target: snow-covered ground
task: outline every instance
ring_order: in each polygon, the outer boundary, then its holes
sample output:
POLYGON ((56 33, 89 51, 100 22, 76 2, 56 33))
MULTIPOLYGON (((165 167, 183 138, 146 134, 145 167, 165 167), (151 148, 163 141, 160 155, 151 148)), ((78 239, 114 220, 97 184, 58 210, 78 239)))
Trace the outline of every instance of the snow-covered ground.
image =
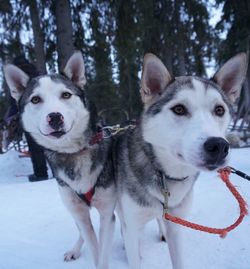
MULTIPOLYGON (((52 179, 44 182, 29 183, 24 175, 32 173, 30 158, 19 158, 16 152, 12 151, 0 156, 0 269, 80 269, 84 268, 89 269, 94 268, 90 261, 88 250, 84 247, 80 259, 67 263, 63 261, 63 255, 74 243, 78 235, 73 220, 62 204, 58 193, 56 181, 52 179)), ((185 269, 250 269, 250 220, 247 216, 241 225, 235 230, 229 233, 224 240, 215 235, 210 235, 183 228, 184 238, 183 243, 185 254, 185 269)), ((215 173, 203 173, 195 186, 194 205, 189 219, 207 225, 222 227, 232 223, 238 216, 238 207, 234 199, 219 180, 215 173)), ((170 260, 166 243, 158 241, 157 226, 155 220, 147 225, 142 236, 142 269, 162 269, 171 268, 170 260)), ((117 221, 110 269, 123 269, 128 268, 126 257, 120 234, 119 221, 117 221)), ((250 149, 234 149, 232 153, 230 165, 245 172, 250 174, 250 149)), ((230 178, 250 205, 250 182, 233 175, 230 178)), ((93 209, 92 214, 93 221, 96 231, 99 229, 98 213, 93 209)))

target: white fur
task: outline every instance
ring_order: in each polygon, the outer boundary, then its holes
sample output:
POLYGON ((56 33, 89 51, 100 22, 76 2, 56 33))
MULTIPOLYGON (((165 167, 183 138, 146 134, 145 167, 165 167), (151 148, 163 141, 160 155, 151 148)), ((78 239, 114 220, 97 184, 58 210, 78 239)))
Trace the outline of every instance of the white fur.
MULTIPOLYGON (((177 178, 189 177, 187 180, 178 183, 169 181, 167 186, 170 193, 168 204, 169 208, 169 213, 178 217, 185 217, 189 210, 192 200, 192 190, 196 179, 196 175, 200 170, 205 169, 205 164, 203 160, 204 142, 210 137, 220 137, 225 138, 226 129, 230 120, 230 116, 228 108, 220 94, 217 90, 210 88, 206 89, 200 80, 193 79, 193 83, 194 89, 185 88, 180 90, 172 100, 166 104, 160 112, 153 116, 145 113, 142 120, 142 131, 145 141, 149 142, 153 146, 156 157, 167 175, 177 178), (178 104, 184 104, 190 114, 187 116, 176 116, 171 109, 171 108, 178 104), (214 109, 216 105, 221 105, 225 108, 226 112, 224 116, 220 118, 214 114, 214 109)), ((150 194, 156 199, 151 207, 142 207, 135 202, 128 194, 123 194, 118 200, 118 208, 119 216, 121 216, 122 230, 130 269, 140 269, 140 261, 139 240, 140 232, 146 223, 153 218, 161 219, 163 212, 162 202, 164 202, 164 198, 161 192, 149 189, 150 194)), ((162 234, 167 233, 168 245, 172 263, 174 269, 181 269, 185 268, 183 264, 180 226, 165 220, 166 229, 164 229, 160 221, 160 229, 162 234)))
POLYGON ((69 153, 76 152, 79 148, 83 147, 83 132, 86 130, 89 119, 89 113, 84 106, 79 97, 74 95, 69 89, 65 88, 65 85, 61 83, 55 82, 48 77, 44 77, 39 80, 39 86, 35 88, 34 92, 30 97, 24 111, 22 119, 23 124, 26 131, 31 133, 34 138, 42 145, 47 148, 60 152, 65 152, 69 153), (48 123, 47 118, 48 115, 54 112, 58 112, 62 114, 64 118, 64 127, 66 132, 67 133, 60 138, 56 138, 49 135, 52 130, 48 123), (69 92, 73 94, 70 99, 62 99, 60 95, 64 92, 69 92), (35 105, 30 100, 35 96, 39 96, 43 101, 35 105))
MULTIPOLYGON (((196 90, 190 89, 184 89, 177 93, 174 99, 165 105, 162 112, 150 118, 145 117, 143 124, 143 133, 146 141, 154 145, 159 160, 164 168, 165 159, 171 158, 171 162, 168 165, 169 170, 173 170, 175 177, 183 177, 188 170, 193 174, 197 172, 197 167, 203 169, 204 169, 203 152, 203 143, 210 137, 220 137, 225 138, 225 132, 230 120, 230 117, 228 109, 221 96, 216 90, 211 88, 206 90, 200 81, 193 79, 193 84, 196 90), (183 117, 177 116, 171 111, 172 107, 180 103, 185 105, 191 115, 183 117), (223 105, 226 111, 225 115, 221 118, 214 115, 213 110, 214 112, 215 105, 223 105), (179 167, 183 165, 183 169, 173 169, 179 167)), ((171 171, 166 171, 166 173, 171 173, 171 171)))
POLYGON ((100 215, 100 221, 99 242, 94 231, 90 217, 89 211, 89 207, 78 197, 76 193, 72 188, 74 184, 71 184, 71 188, 59 186, 59 190, 63 201, 66 207, 74 219, 79 231, 80 235, 73 248, 65 253, 64 257, 65 261, 69 261, 73 259, 77 259, 80 255, 80 251, 84 241, 86 242, 89 251, 92 257, 95 266, 99 269, 108 269, 108 263, 110 256, 112 248, 112 244, 111 244, 114 231, 114 227, 115 223, 113 214, 115 205, 116 197, 114 194, 115 192, 115 186, 105 189, 97 189, 93 198, 92 202, 92 206, 96 207, 100 215))
MULTIPOLYGON (((47 149, 58 152, 65 153, 77 153, 78 155, 74 157, 79 159, 74 163, 79 167, 71 167, 77 171, 78 178, 74 180, 70 179, 63 170, 56 171, 60 180, 62 180, 69 186, 59 187, 60 194, 65 205, 73 217, 79 231, 79 237, 72 249, 66 252, 64 256, 65 261, 76 259, 80 256, 80 250, 85 241, 92 258, 93 262, 97 269, 108 269, 109 256, 112 248, 112 238, 114 230, 114 209, 116 201, 116 194, 114 186, 110 186, 105 189, 97 187, 91 203, 91 205, 96 207, 100 215, 100 228, 99 243, 94 231, 90 217, 90 209, 84 201, 80 199, 77 193, 82 194, 86 193, 95 185, 102 168, 102 167, 95 167, 95 171, 90 172, 92 167, 91 150, 95 150, 99 145, 89 146, 89 136, 85 136, 88 126, 90 117, 89 112, 85 107, 80 97, 75 95, 71 90, 57 80, 56 82, 48 76, 43 76, 38 79, 38 85, 26 102, 22 116, 22 121, 25 131, 29 132, 38 143, 47 149), (59 139, 53 136, 54 131, 49 124, 49 113, 60 113, 63 118, 63 127, 61 127, 65 133, 59 139), (70 98, 62 98, 63 92, 68 92, 72 94, 70 98), (32 97, 39 97, 41 101, 36 104, 32 102, 32 97)), ((5 69, 5 76, 13 97, 18 101, 24 92, 29 79, 27 75, 18 68, 12 65, 7 65, 5 69)), ((76 85, 82 89, 86 82, 84 64, 82 56, 80 52, 76 52, 69 59, 64 70, 65 75, 71 80, 72 84, 76 85)))
POLYGON ((72 181, 64 172, 63 170, 59 170, 58 173, 59 178, 63 180, 65 182, 74 190, 79 193, 86 193, 95 185, 96 181, 97 178, 100 173, 102 167, 96 168, 95 172, 91 172, 90 169, 82 169, 82 167, 91 167, 92 162, 91 161, 91 157, 89 153, 90 152, 85 152, 79 159, 77 163, 78 167, 74 167, 74 169, 79 169, 81 173, 79 178, 76 179, 72 181))

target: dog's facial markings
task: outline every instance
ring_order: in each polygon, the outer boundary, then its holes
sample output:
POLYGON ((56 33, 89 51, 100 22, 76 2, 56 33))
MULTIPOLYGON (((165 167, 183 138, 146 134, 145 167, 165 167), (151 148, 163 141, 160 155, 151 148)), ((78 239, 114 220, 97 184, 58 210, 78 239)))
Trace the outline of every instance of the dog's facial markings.
POLYGON ((49 147, 54 150, 69 145, 71 140, 82 139, 81 135, 87 128, 89 120, 89 112, 82 101, 80 96, 83 91, 75 87, 71 82, 54 75, 50 76, 46 76, 40 77, 31 92, 27 103, 25 104, 22 118, 22 122, 26 131, 30 132, 37 141, 45 147, 49 147), (33 118, 38 120, 34 122, 33 118), (54 140, 58 141, 56 144, 54 140))
MULTIPOLYGON (((167 87, 158 101, 150 106, 145 112, 143 119, 143 134, 146 141, 157 147, 161 148, 163 151, 165 147, 167 152, 175 157, 176 161, 204 169, 211 169, 212 165, 207 168, 207 153, 204 147, 204 143, 211 137, 219 137, 225 140, 225 132, 230 120, 230 112, 229 105, 224 95, 209 81, 206 83, 199 79, 188 77, 180 77, 167 87), (185 80, 187 83, 185 86, 185 80)), ((217 162, 215 157, 214 169, 226 161, 226 154, 223 159, 217 162)))

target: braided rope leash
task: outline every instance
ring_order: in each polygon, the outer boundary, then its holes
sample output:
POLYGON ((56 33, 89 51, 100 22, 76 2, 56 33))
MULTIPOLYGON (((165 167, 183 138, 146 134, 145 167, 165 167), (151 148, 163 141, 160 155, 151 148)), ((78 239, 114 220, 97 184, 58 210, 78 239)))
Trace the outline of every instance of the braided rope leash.
POLYGON ((237 227, 248 213, 247 207, 247 203, 241 195, 229 180, 229 176, 231 172, 232 168, 231 167, 227 167, 219 170, 218 171, 221 179, 226 185, 238 202, 240 210, 240 214, 237 220, 231 225, 227 227, 223 228, 214 228, 201 225, 193 223, 177 217, 170 215, 165 209, 164 212, 164 216, 163 216, 165 219, 180 225, 193 229, 213 234, 219 234, 221 238, 225 238, 228 232, 229 232, 237 227))

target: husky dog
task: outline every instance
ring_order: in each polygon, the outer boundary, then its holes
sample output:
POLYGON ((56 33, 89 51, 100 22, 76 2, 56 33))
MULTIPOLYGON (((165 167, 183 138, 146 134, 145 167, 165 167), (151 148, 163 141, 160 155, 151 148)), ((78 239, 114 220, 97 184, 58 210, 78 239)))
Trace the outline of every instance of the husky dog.
POLYGON ((73 217, 78 228, 80 235, 74 247, 64 255, 66 261, 79 258, 84 239, 89 249, 95 265, 100 269, 107 269, 115 221, 114 210, 116 199, 111 159, 111 141, 107 139, 94 143, 90 143, 95 131, 92 122, 93 114, 90 110, 89 103, 85 96, 84 87, 86 82, 84 62, 80 52, 75 52, 68 61, 64 70, 64 76, 56 74, 41 76, 31 80, 22 70, 11 64, 6 65, 4 69, 5 77, 12 95, 18 101, 22 126, 45 150, 47 158, 59 185, 59 189, 63 202, 73 217), (98 242, 91 222, 89 210, 90 205, 96 207, 100 214, 100 233, 98 242))
MULTIPOLYGON (((153 218, 161 219, 163 214, 163 208, 168 199, 168 212, 174 216, 185 217, 190 206, 193 187, 200 170, 214 170, 226 164, 229 150, 229 145, 225 138, 226 131, 232 112, 232 104, 238 96, 247 71, 247 57, 245 53, 241 53, 232 58, 221 67, 211 80, 193 76, 184 76, 173 78, 160 60, 152 54, 147 54, 144 59, 141 83, 141 97, 145 107, 138 127, 117 140, 115 171, 117 177, 118 199, 118 213, 121 220, 122 231, 130 269, 140 269, 139 235, 144 225, 153 218), (169 192, 169 197, 164 199, 164 193, 169 192)), ((181 253, 179 226, 165 220, 165 227, 172 264, 174 269, 184 269, 181 253)))

